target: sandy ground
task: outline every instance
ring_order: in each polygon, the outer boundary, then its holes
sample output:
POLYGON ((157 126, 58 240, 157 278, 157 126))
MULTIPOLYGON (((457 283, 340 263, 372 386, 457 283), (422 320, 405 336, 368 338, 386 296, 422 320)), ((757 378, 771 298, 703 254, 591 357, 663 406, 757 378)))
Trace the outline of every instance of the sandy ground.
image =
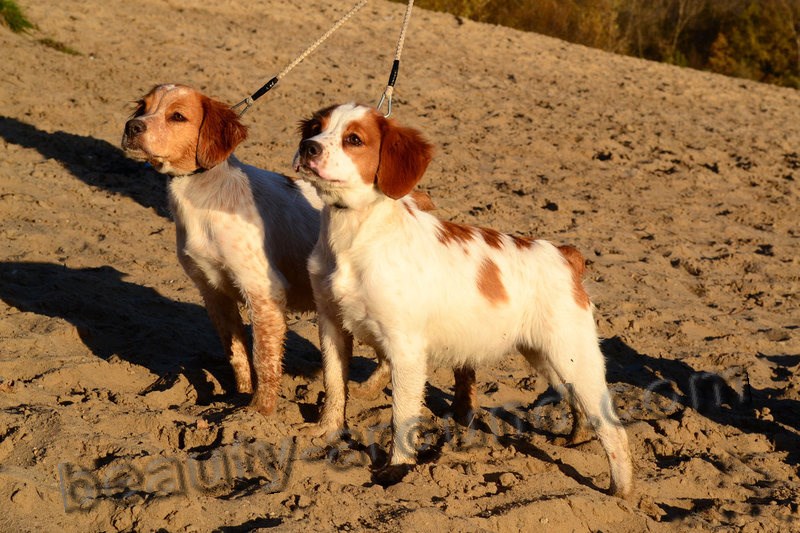
MULTIPOLYGON (((424 131, 439 151, 421 185, 436 200, 440 217, 577 245, 591 261, 588 277, 611 384, 634 451, 636 494, 629 502, 607 496, 608 467, 597 440, 569 449, 554 443, 568 428, 566 409, 518 356, 478 371, 481 422, 470 432, 448 420, 453 378, 447 368, 435 371, 428 388, 426 446, 419 465, 403 482, 385 488, 372 482, 371 464, 385 460, 391 391, 374 401, 353 401, 348 412, 354 439, 331 447, 297 436, 292 425, 316 420, 322 387, 314 316, 292 316, 279 411, 269 420, 244 408, 247 399, 228 394, 233 377, 195 290, 174 257, 174 230, 166 207, 163 177, 123 157, 117 145, 132 102, 158 82, 184 82, 233 105, 279 71, 348 7, 339 2, 95 0, 36 2, 20 2, 44 34, 78 49, 80 56, 65 55, 0 27, 0 529, 7 531, 163 531, 338 530, 545 531, 800 530, 800 412, 799 269, 800 92, 620 57, 542 37, 416 9, 404 53, 394 117, 424 131)), ((376 102, 388 74, 404 6, 375 0, 245 116, 252 135, 236 153, 246 162, 289 174, 297 121, 331 102, 376 102)), ((351 379, 362 381, 375 365, 370 351, 359 345, 351 379)))

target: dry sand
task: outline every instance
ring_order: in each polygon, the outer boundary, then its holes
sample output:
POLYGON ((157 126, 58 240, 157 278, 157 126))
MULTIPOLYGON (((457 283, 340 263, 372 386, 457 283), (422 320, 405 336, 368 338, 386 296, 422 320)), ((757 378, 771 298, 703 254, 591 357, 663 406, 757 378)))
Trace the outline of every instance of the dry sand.
MULTIPOLYGON (((163 177, 123 157, 117 145, 132 102, 158 82, 185 82, 233 105, 281 69, 349 7, 350 2, 53 1, 20 3, 45 34, 82 52, 72 57, 0 29, 0 530, 44 531, 452 530, 551 531, 800 530, 798 467, 800 456, 800 341, 798 185, 800 178, 800 92, 607 54, 544 37, 415 10, 396 92, 395 117, 424 131, 439 150, 421 186, 436 200, 440 217, 577 245, 591 261, 588 277, 612 386, 634 450, 637 495, 627 502, 606 495, 608 468, 597 440, 569 449, 553 442, 566 431, 565 409, 518 357, 478 371, 482 423, 471 433, 447 423, 452 377, 446 368, 434 372, 427 397, 428 447, 415 470, 389 489, 372 483, 370 463, 385 459, 390 403, 388 392, 375 401, 351 401, 349 415, 354 441, 331 449, 297 436, 291 425, 316 419, 322 387, 314 317, 292 316, 279 410, 270 420, 243 408, 247 399, 225 394, 233 379, 195 289, 176 263, 163 177)), ((404 6, 375 0, 244 116, 252 134, 236 153, 246 162, 289 174, 297 121, 320 107, 344 101, 376 102, 388 74, 404 6)), ((351 378, 362 381, 375 365, 369 350, 359 346, 351 378)))

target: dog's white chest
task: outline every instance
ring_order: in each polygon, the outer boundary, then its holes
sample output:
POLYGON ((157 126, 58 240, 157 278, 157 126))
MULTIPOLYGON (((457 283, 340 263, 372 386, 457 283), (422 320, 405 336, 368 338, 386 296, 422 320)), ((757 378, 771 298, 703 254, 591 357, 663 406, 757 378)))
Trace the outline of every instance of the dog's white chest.
POLYGON ((216 202, 198 202, 196 191, 198 184, 193 184, 187 179, 175 179, 170 185, 170 201, 177 228, 178 253, 189 259, 200 269, 211 284, 217 286, 238 280, 227 279, 231 272, 246 272, 253 269, 251 263, 253 257, 263 256, 263 226, 254 208, 241 209, 238 211, 225 209, 220 203, 219 194, 213 198, 216 202))
POLYGON ((356 336, 367 341, 380 336, 378 324, 370 313, 369 296, 369 287, 365 286, 363 278, 359 275, 351 261, 346 257, 338 257, 337 266, 331 277, 331 290, 333 298, 338 304, 344 326, 356 336))

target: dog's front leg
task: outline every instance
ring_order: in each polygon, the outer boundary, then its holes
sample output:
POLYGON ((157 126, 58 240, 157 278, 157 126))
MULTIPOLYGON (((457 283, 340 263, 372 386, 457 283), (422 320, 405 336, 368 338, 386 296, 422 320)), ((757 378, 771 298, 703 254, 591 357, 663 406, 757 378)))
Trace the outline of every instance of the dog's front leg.
POLYGON ((318 317, 320 340, 323 362, 325 400, 320 421, 320 429, 327 434, 332 434, 344 429, 347 394, 346 382, 348 378, 350 360, 352 356, 353 338, 341 325, 339 318, 325 305, 319 305, 318 310, 318 317))
POLYGON ((253 336, 253 369, 255 376, 255 391, 250 405, 263 415, 270 415, 275 411, 282 374, 282 361, 284 340, 287 328, 282 306, 274 298, 248 295, 248 303, 250 311, 253 336))
POLYGON ((391 368, 393 428, 394 432, 391 465, 410 464, 415 462, 418 427, 420 420, 420 415, 427 378, 427 363, 424 350, 420 343, 407 340, 390 347, 386 352, 391 368))
POLYGON ((224 349, 233 369, 237 392, 242 393, 249 393, 253 391, 251 368, 247 352, 245 328, 240 315, 237 301, 215 289, 198 284, 209 315, 221 340, 224 349))

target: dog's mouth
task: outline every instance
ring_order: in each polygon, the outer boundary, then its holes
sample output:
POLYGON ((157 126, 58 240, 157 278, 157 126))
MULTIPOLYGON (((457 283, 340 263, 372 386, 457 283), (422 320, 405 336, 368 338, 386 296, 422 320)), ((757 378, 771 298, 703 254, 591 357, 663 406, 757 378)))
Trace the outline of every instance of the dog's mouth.
POLYGON ((295 171, 302 175, 305 178, 310 178, 311 181, 319 183, 334 184, 343 184, 344 180, 335 179, 328 176, 317 166, 313 160, 303 160, 303 158, 297 157, 294 162, 293 166, 295 171))
POLYGON ((139 147, 134 145, 129 145, 123 144, 123 151, 126 157, 134 160, 141 161, 147 161, 150 156, 146 151, 139 147))
POLYGON ((123 151, 125 156, 133 160, 150 164, 155 170, 160 172, 168 158, 164 156, 153 154, 134 144, 130 143, 127 144, 123 141, 123 151))

